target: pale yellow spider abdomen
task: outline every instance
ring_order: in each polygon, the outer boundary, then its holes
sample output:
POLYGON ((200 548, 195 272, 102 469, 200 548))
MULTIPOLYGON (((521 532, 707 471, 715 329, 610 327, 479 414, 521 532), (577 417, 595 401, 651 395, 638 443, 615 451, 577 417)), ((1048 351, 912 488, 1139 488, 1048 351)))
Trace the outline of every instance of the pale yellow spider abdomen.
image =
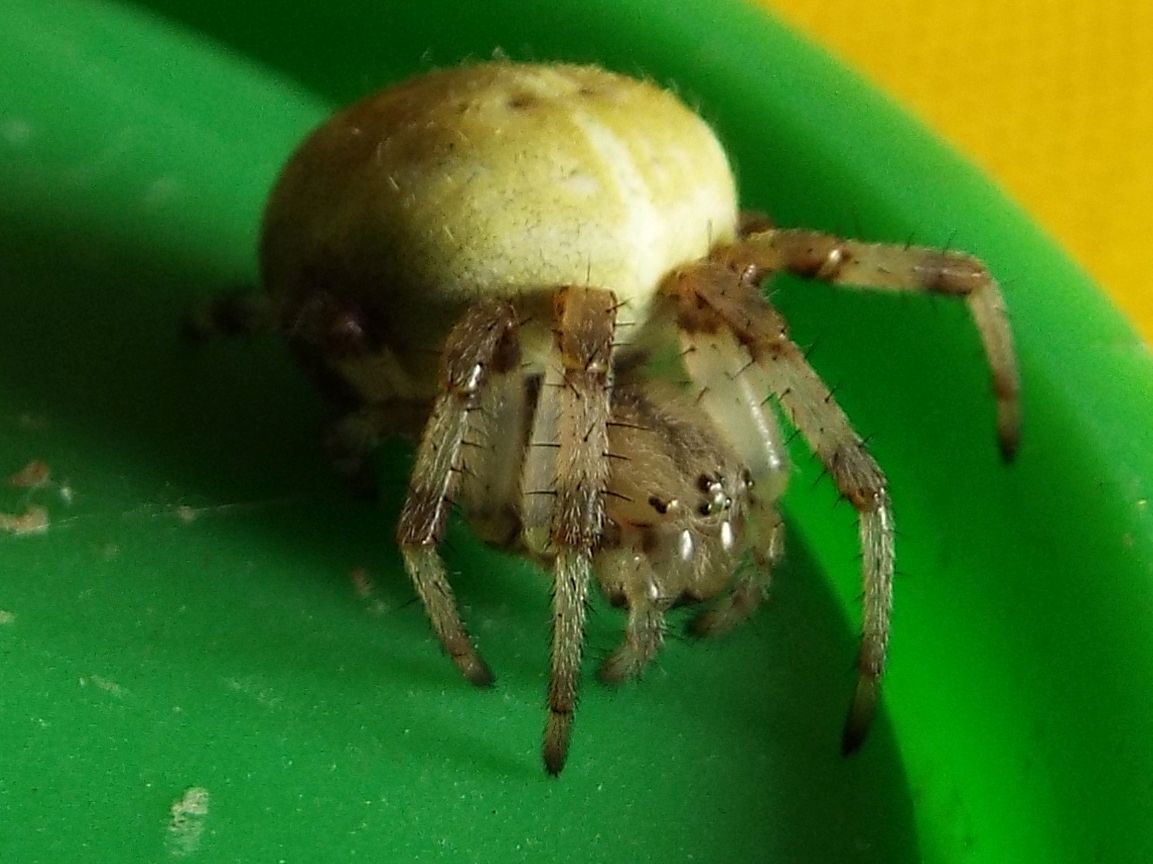
POLYGON ((290 308, 312 297, 319 285, 352 297, 390 331, 378 335, 405 362, 410 351, 438 346, 459 308, 482 296, 520 296, 568 285, 606 287, 620 300, 621 340, 627 340, 647 315, 649 299, 674 267, 703 258, 715 244, 733 242, 737 224, 736 190, 726 155, 709 126, 671 93, 652 84, 593 67, 492 62, 437 71, 380 92, 336 114, 306 140, 284 170, 267 208, 262 253, 265 285, 290 308))

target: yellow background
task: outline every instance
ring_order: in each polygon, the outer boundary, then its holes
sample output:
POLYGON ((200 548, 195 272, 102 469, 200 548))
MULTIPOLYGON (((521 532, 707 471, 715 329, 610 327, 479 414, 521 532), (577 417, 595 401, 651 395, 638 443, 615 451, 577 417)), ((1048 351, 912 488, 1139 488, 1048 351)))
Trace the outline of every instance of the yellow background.
POLYGON ((995 179, 1092 274, 1141 331, 1148 344, 1153 340, 1153 0, 889 0, 758 0, 762 4, 842 58, 905 105, 995 179))

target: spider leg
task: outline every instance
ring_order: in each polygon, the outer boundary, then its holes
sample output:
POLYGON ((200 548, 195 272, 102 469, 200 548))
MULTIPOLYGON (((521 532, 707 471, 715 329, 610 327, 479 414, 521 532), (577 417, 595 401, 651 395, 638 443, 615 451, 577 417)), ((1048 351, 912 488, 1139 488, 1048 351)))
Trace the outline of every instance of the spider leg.
POLYGON ((757 279, 779 269, 845 286, 902 291, 922 291, 964 298, 971 312, 989 362, 997 408, 997 435, 1002 456, 1007 462, 1013 458, 1019 442, 1020 411, 1018 371, 1003 298, 998 284, 981 260, 964 253, 924 247, 860 242, 809 230, 773 229, 747 235, 733 245, 717 250, 713 259, 757 279))
POLYGON ((463 624, 437 548, 443 537, 461 480, 466 440, 474 425, 472 415, 480 406, 482 392, 491 376, 515 369, 520 359, 516 335, 517 320, 514 308, 506 302, 479 302, 467 310, 446 339, 442 363, 441 387, 418 447, 408 495, 398 525, 398 541, 408 571, 441 644, 467 680, 484 687, 493 682, 492 672, 474 647, 463 624))
POLYGON ((762 376, 768 388, 828 470, 842 495, 858 510, 862 565, 863 599, 862 637, 858 663, 858 683, 844 731, 843 748, 847 753, 859 747, 873 718, 889 635, 894 557, 894 526, 885 476, 819 376, 809 365, 797 345, 788 338, 784 320, 759 293, 758 284, 748 273, 738 274, 721 263, 706 263, 678 271, 661 290, 677 299, 677 320, 686 346, 686 363, 692 359, 697 337, 729 330, 762 376))
POLYGON ((697 325, 678 312, 683 363, 698 389, 696 403, 710 418, 717 431, 739 457, 748 474, 750 504, 746 532, 753 554, 752 566, 743 566, 729 592, 710 608, 699 614, 690 625, 690 631, 699 637, 723 634, 753 613, 767 593, 772 570, 783 554, 784 526, 774 505, 784 491, 788 473, 787 451, 773 409, 765 401, 772 388, 767 376, 729 328, 697 325))
POLYGON ((548 773, 558 775, 565 765, 578 689, 586 609, 594 550, 603 535, 605 524, 604 494, 608 479, 608 426, 612 380, 611 358, 617 304, 614 296, 605 290, 568 287, 555 294, 553 346, 541 390, 525 468, 523 517, 526 541, 541 552, 542 526, 547 523, 548 537, 543 549, 554 557, 553 621, 547 719, 542 754, 548 773), (555 469, 548 478, 550 464, 555 469))
POLYGON ((605 683, 616 684, 639 675, 658 653, 664 641, 664 615, 672 600, 662 594, 657 576, 647 555, 630 547, 599 554, 596 563, 602 584, 614 586, 627 603, 628 617, 624 642, 600 665, 598 676, 605 683))
POLYGON ((742 236, 775 228, 776 224, 770 215, 762 211, 743 210, 739 213, 738 234, 742 236))
POLYGON ((731 589, 709 608, 697 615, 690 623, 690 631, 694 636, 710 637, 726 633, 749 618, 761 604, 767 594, 773 569, 782 557, 784 549, 784 523, 775 507, 771 504, 765 505, 766 512, 750 520, 749 530, 754 546, 753 560, 746 562, 738 572, 731 589))
POLYGON ((473 413, 474 423, 468 439, 463 442, 466 449, 461 482, 457 498, 461 512, 475 537, 497 548, 519 551, 522 529, 519 513, 521 489, 521 469, 525 455, 525 444, 529 431, 529 399, 525 376, 517 369, 504 374, 492 374, 483 392, 479 408, 473 413))

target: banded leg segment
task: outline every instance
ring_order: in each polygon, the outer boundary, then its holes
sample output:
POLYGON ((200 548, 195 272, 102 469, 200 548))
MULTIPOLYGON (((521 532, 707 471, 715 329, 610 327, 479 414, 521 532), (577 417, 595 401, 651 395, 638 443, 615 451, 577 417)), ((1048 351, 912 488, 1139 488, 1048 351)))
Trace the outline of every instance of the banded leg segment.
POLYGON ((930 292, 963 298, 969 307, 988 359, 997 407, 997 434, 1002 457, 1011 461, 1018 447, 1020 419, 1018 370, 1004 302, 998 283, 980 260, 968 254, 925 247, 860 242, 808 230, 771 229, 746 236, 740 241, 716 251, 714 260, 744 274, 749 281, 757 281, 779 270, 840 285, 883 290, 930 292))
POLYGON ((400 518, 397 535, 405 564, 439 641, 467 680, 484 687, 493 682, 492 673, 473 645, 462 621, 437 548, 442 540, 464 470, 464 449, 474 426, 469 416, 480 407, 482 391, 492 374, 505 374, 519 365, 515 309, 506 302, 482 302, 470 307, 449 333, 442 360, 441 391, 436 400, 419 445, 405 505, 400 518))
MULTIPOLYGON (((553 356, 550 362, 562 370, 559 411, 555 419, 555 489, 550 527, 550 544, 555 551, 551 672, 548 690, 548 712, 542 753, 547 771, 556 776, 563 768, 566 760, 578 691, 587 601, 594 553, 605 527, 604 497, 609 475, 607 455, 612 378, 611 359, 617 305, 614 296, 606 290, 567 287, 556 294, 553 356)), ((539 438, 540 429, 533 431, 534 442, 539 438)))
POLYGON ((730 331, 763 374, 768 388, 828 470, 842 495, 858 510, 864 600, 858 683, 845 728, 843 746, 847 753, 859 746, 872 720, 889 637, 894 559, 894 526, 885 476, 819 376, 808 364, 799 348, 788 337, 784 320, 759 293, 757 273, 737 273, 721 263, 707 263, 679 271, 662 289, 678 302, 678 323, 687 341, 697 333, 730 331))

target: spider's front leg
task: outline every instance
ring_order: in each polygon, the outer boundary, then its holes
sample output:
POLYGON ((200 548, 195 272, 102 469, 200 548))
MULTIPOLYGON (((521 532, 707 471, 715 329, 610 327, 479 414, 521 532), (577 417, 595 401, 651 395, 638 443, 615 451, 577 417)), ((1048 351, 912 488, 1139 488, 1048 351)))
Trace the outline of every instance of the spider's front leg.
POLYGON ((438 549, 465 472, 465 451, 470 438, 481 426, 473 417, 481 405, 483 392, 493 376, 509 374, 519 366, 516 311, 511 304, 501 301, 480 302, 469 308, 447 337, 442 360, 441 387, 418 447, 408 495, 398 525, 398 540, 405 564, 441 644, 467 680, 484 687, 492 683, 494 675, 474 647, 461 619, 438 549))
POLYGON ((554 558, 553 625, 547 719, 542 754, 548 773, 558 775, 565 765, 578 689, 586 611, 593 555, 605 529, 605 493, 609 477, 607 424, 611 413, 612 353, 617 305, 614 295, 604 290, 570 287, 557 291, 554 307, 553 343, 543 382, 525 464, 523 521, 525 538, 532 548, 554 558))
MULTIPOLYGON (((885 476, 818 375, 809 365, 797 345, 788 338, 784 320, 759 293, 759 282, 720 263, 705 263, 678 271, 662 290, 675 301, 686 365, 696 384, 705 389, 732 387, 741 382, 741 391, 773 395, 831 474, 840 492, 858 510, 864 604, 858 683, 844 731, 843 748, 847 753, 859 747, 873 719, 889 636, 894 558, 893 520, 885 476)), ((769 448, 761 464, 766 464, 776 448, 769 448)))
POLYGON ((970 309, 988 360, 997 407, 997 437, 1002 456, 1007 462, 1014 457, 1019 441, 1020 412, 1018 371, 1004 301, 998 284, 982 261, 966 253, 925 247, 880 243, 867 243, 803 229, 770 229, 748 234, 733 245, 716 250, 713 259, 745 275, 746 281, 757 282, 779 270, 844 286, 880 290, 925 292, 963 298, 970 309))
POLYGON ((768 593, 773 571, 784 554, 784 523, 773 501, 759 502, 750 508, 747 531, 752 557, 740 567, 728 592, 710 607, 696 616, 690 623, 690 632, 696 636, 717 636, 728 632, 751 617, 761 604, 768 593))
POLYGON ((746 542, 752 553, 751 564, 741 567, 729 591, 710 608, 699 614, 690 625, 693 635, 712 636, 723 634, 753 615, 767 593, 773 570, 783 554, 784 526, 775 506, 784 491, 789 469, 784 441, 771 407, 765 404, 771 385, 731 331, 689 309, 677 298, 675 305, 682 346, 682 360, 697 390, 696 403, 711 419, 716 430, 738 456, 744 468, 747 488, 746 542))
POLYGON ((660 589, 660 580, 644 550, 626 547, 600 553, 596 561, 602 585, 610 586, 611 595, 623 602, 628 611, 625 640, 601 663, 597 676, 606 684, 618 684, 640 675, 659 652, 664 642, 665 613, 674 599, 663 595, 660 589))

